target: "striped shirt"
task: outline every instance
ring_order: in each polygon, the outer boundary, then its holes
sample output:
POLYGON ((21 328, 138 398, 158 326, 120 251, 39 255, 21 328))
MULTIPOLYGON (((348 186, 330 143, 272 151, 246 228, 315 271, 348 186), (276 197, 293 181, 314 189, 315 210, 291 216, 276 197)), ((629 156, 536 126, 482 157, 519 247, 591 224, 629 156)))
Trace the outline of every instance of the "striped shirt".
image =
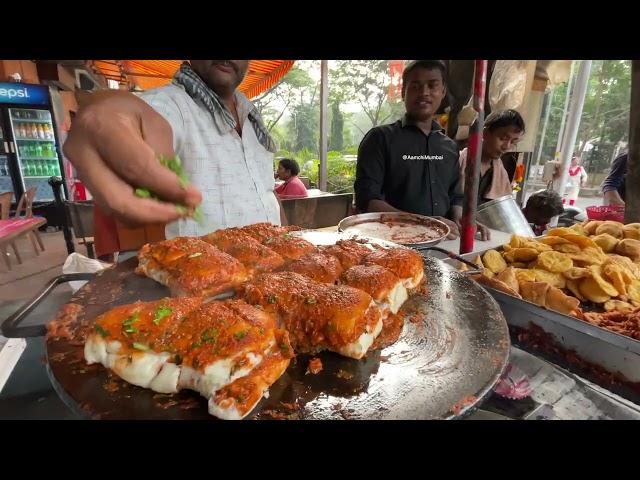
POLYGON ((211 113, 204 105, 193 100, 180 85, 171 85, 145 92, 140 96, 169 122, 172 127, 174 150, 181 159, 189 179, 203 194, 202 208, 204 219, 204 226, 191 219, 182 219, 167 225, 165 233, 167 238, 204 235, 217 229, 268 221, 280 225, 279 205, 274 192, 273 155, 260 144, 248 116, 254 106, 242 93, 236 92, 237 109, 242 127, 242 136, 230 125, 221 118, 222 112, 211 113))

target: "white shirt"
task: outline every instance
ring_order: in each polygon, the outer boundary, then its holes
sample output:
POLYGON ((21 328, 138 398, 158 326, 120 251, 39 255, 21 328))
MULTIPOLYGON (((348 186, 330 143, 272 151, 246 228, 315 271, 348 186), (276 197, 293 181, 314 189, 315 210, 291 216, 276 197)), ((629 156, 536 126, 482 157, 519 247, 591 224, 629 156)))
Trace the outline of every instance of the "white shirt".
POLYGON ((165 233, 167 239, 179 236, 197 236, 206 234, 218 229, 245 225, 265 221, 280 225, 279 205, 274 193, 273 154, 265 149, 258 141, 248 116, 250 105, 249 100, 241 93, 236 93, 238 113, 242 126, 242 138, 233 127, 220 131, 210 112, 201 104, 194 101, 181 86, 171 84, 165 87, 144 92, 141 97, 168 121, 172 128, 174 151, 180 156, 188 178, 202 192, 203 198, 201 207, 204 219, 202 226, 192 219, 182 219, 167 225, 165 233))
POLYGON ((586 171, 582 166, 578 166, 578 169, 574 170, 574 167, 570 166, 569 171, 568 182, 568 186, 572 188, 580 187, 582 181, 586 182, 588 177, 586 171), (571 171, 576 171, 575 175, 571 175, 571 171))

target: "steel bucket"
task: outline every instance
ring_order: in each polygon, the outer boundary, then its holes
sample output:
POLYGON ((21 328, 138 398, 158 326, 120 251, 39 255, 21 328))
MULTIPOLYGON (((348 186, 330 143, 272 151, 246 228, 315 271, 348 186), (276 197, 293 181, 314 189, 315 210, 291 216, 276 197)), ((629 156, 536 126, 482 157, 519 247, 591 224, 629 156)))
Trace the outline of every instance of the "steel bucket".
POLYGON ((516 234, 527 237, 534 237, 535 235, 524 215, 512 196, 508 195, 490 201, 477 207, 477 221, 495 230, 516 234))

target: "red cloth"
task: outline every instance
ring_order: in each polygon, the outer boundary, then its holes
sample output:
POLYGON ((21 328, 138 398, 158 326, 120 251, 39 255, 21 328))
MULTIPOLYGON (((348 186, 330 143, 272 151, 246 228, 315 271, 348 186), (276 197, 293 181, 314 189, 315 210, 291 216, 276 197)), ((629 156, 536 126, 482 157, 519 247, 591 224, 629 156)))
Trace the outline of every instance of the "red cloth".
POLYGON ((298 177, 299 176, 294 176, 276 188, 275 191, 278 196, 282 198, 291 197, 307 197, 308 193, 306 187, 298 177))
POLYGON ((103 213, 99 207, 95 204, 94 209, 94 245, 96 256, 98 257, 120 251, 120 247, 116 223, 113 218, 103 213))

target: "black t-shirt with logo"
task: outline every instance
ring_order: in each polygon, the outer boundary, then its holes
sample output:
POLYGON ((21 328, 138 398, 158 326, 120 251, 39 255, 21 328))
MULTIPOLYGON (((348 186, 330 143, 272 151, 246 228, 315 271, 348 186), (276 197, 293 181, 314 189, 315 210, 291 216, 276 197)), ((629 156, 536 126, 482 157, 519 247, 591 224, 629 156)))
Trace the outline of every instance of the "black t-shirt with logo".
POLYGON ((456 143, 447 136, 437 122, 433 122, 431 133, 427 135, 406 117, 391 124, 375 127, 366 134, 359 146, 355 185, 356 205, 361 212, 366 212, 368 204, 372 199, 380 199, 403 211, 430 216, 447 216, 452 205, 462 205, 463 195, 459 187, 459 154, 456 143))

